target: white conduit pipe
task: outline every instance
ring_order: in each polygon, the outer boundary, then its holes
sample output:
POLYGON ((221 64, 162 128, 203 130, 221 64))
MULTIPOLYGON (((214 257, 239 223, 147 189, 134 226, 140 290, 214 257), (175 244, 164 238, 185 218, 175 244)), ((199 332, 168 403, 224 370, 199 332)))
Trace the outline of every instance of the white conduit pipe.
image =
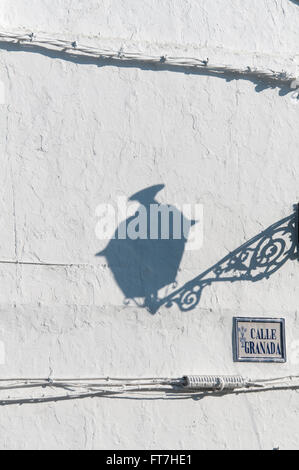
POLYGON ((175 57, 169 56, 164 53, 159 56, 152 56, 137 52, 125 52, 122 47, 118 51, 85 46, 80 44, 76 41, 70 41, 54 38, 45 37, 32 33, 20 33, 0 32, 0 41, 8 43, 19 44, 25 46, 36 46, 45 50, 57 50, 66 54, 71 55, 88 57, 100 60, 111 60, 136 63, 137 62, 150 65, 160 65, 175 67, 185 67, 221 76, 228 75, 239 77, 262 80, 288 86, 292 89, 299 88, 299 80, 295 77, 283 71, 278 72, 273 70, 260 70, 250 67, 238 68, 227 65, 213 65, 209 64, 209 59, 204 60, 191 57, 175 57))
POLYGON ((233 390, 250 386, 250 381, 240 376, 186 376, 185 379, 186 382, 185 387, 186 389, 203 391, 204 390, 221 390, 219 391, 228 390, 233 390))

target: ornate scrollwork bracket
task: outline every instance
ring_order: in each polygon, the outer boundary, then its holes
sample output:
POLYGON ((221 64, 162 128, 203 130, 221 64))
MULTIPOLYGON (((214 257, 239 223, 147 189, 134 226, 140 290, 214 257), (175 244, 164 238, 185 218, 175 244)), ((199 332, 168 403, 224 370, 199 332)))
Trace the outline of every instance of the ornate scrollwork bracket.
POLYGON ((298 255, 298 218, 296 213, 272 225, 264 231, 247 242, 229 254, 210 268, 163 299, 157 300, 147 307, 153 314, 163 305, 169 308, 175 303, 183 311, 189 311, 193 309, 198 305, 204 288, 216 282, 230 282, 245 281, 256 282, 263 279, 267 279, 284 265, 289 260, 296 259, 298 255))

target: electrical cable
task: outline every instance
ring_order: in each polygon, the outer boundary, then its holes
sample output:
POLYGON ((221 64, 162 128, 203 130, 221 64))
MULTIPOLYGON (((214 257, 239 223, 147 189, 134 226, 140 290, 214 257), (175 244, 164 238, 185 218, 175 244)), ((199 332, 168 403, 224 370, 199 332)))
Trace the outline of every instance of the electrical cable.
POLYGON ((248 391, 271 391, 283 389, 299 389, 299 375, 291 375, 282 377, 253 380, 239 376, 210 375, 206 376, 187 375, 180 378, 111 378, 107 377, 97 378, 57 379, 51 378, 30 378, 0 379, 0 405, 5 405, 13 403, 33 403, 92 397, 102 397, 139 395, 144 393, 151 396, 160 396, 168 399, 174 394, 178 396, 190 397, 200 394, 217 394, 240 393, 248 391), (29 397, 24 391, 40 389, 45 393, 29 397), (16 397, 6 396, 2 398, 3 392, 16 391, 16 397), (63 390, 64 394, 58 396, 51 393, 58 389, 63 390), (17 391, 23 391, 23 396, 18 396, 17 391))

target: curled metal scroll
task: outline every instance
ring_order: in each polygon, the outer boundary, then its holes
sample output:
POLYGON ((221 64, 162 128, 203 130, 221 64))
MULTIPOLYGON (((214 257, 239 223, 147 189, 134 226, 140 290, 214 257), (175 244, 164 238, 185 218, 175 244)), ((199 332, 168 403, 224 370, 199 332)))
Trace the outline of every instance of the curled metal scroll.
POLYGON ((267 279, 284 265, 288 260, 297 258, 296 213, 272 225, 267 229, 244 244, 226 256, 216 264, 163 299, 157 300, 150 305, 146 306, 151 313, 154 313, 163 305, 169 308, 174 304, 177 304, 181 311, 189 311, 195 308, 200 301, 202 293, 204 288, 216 282, 228 282, 247 281, 256 282, 263 279, 267 279))

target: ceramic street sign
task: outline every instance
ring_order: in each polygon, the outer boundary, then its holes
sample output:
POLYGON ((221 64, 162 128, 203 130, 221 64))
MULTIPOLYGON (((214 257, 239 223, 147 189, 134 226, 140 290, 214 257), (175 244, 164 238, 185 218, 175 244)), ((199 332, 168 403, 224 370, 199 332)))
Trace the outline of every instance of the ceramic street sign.
POLYGON ((286 362, 285 329, 285 320, 273 318, 249 318, 235 317, 233 325, 233 334, 234 360, 237 362, 286 362))

